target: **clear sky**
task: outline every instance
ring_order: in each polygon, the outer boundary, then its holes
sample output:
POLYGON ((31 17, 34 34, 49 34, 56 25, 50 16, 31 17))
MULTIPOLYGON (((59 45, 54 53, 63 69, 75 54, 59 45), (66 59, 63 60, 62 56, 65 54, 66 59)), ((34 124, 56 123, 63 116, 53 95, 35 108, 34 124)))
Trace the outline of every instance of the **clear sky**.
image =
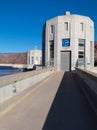
POLYGON ((70 10, 71 14, 78 14, 88 16, 94 21, 95 25, 95 40, 97 40, 97 1, 95 0, 0 0, 0 51, 1 53, 6 52, 25 52, 28 50, 33 49, 36 44, 40 50, 41 49, 42 43, 42 28, 45 21, 56 16, 65 14, 63 13, 70 10))

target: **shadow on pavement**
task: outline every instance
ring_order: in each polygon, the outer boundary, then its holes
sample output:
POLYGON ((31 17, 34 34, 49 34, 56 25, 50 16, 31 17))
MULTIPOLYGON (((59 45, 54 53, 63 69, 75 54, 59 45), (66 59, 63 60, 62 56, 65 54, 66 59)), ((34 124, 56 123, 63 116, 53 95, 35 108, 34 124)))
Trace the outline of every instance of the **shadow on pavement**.
POLYGON ((82 93, 79 88, 79 86, 76 82, 75 78, 72 76, 74 75, 73 72, 66 72, 63 77, 63 78, 59 87, 59 90, 57 92, 54 100, 51 107, 46 120, 42 129, 43 130, 97 130, 97 117, 96 117, 94 112, 91 109, 85 97, 82 93))

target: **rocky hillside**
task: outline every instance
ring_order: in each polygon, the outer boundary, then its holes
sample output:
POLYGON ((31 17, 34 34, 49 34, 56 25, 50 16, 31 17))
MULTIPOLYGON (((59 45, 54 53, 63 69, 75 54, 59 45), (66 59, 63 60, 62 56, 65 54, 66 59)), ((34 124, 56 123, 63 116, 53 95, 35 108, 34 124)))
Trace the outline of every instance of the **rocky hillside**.
POLYGON ((0 53, 0 64, 26 64, 27 62, 27 53, 0 53))
MULTIPOLYGON (((0 64, 26 64, 27 62, 27 53, 0 53, 0 64)), ((94 48, 94 63, 96 67, 97 65, 97 41, 95 41, 94 48)))

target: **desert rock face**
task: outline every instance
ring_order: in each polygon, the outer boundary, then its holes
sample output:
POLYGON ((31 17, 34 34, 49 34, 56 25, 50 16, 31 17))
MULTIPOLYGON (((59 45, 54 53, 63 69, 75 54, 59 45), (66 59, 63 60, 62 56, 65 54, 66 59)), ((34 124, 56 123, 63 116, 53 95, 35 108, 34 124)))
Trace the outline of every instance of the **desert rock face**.
POLYGON ((27 53, 0 53, 0 64, 26 64, 27 62, 27 53))

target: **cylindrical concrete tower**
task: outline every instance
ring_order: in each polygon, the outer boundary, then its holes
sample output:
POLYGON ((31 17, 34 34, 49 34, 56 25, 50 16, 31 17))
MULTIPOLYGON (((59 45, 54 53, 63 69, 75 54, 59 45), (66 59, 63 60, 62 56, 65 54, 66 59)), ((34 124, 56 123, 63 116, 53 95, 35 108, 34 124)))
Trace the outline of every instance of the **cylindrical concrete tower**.
POLYGON ((45 29, 45 39, 44 37, 42 38, 46 40, 42 42, 45 43, 45 47, 42 47, 46 50, 42 50, 46 53, 42 53, 45 55, 45 65, 49 65, 54 66, 58 69, 56 70, 66 70, 66 71, 70 70, 74 70, 76 66, 78 66, 89 67, 94 66, 94 24, 92 20, 88 17, 74 14, 70 14, 70 12, 66 12, 65 15, 56 17, 46 21, 45 29))

